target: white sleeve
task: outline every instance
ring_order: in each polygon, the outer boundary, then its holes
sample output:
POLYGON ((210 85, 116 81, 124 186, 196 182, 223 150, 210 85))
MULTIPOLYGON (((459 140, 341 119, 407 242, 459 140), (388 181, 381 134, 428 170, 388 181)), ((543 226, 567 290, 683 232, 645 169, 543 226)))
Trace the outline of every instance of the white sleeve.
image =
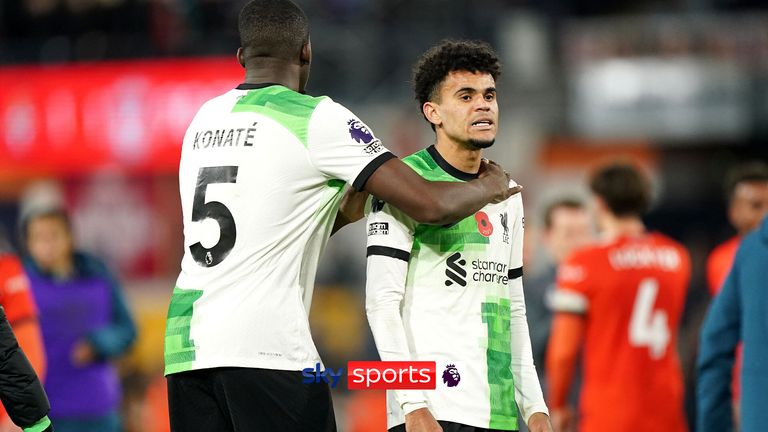
POLYGON ((385 148, 368 127, 350 111, 341 105, 327 98, 316 107, 309 124, 307 148, 311 162, 319 171, 331 178, 343 180, 352 185, 358 191, 362 190, 367 180, 373 172, 385 162, 396 157, 385 148))
MULTIPOLYGON (((401 303, 405 294, 406 277, 413 240, 414 221, 395 208, 373 197, 368 204, 367 230, 368 228, 367 255, 366 306, 367 316, 381 360, 386 361, 407 361, 412 359, 401 314, 401 303)), ((421 390, 394 390, 395 398, 405 414, 426 406, 426 398, 421 390)))
POLYGON ((523 253, 524 219, 522 201, 520 194, 511 198, 510 206, 513 224, 511 232, 512 250, 509 274, 510 302, 511 356, 511 366, 513 374, 515 387, 515 399, 521 412, 521 416, 527 424, 531 415, 537 412, 548 413, 533 360, 531 344, 527 321, 522 281, 523 267, 523 253))

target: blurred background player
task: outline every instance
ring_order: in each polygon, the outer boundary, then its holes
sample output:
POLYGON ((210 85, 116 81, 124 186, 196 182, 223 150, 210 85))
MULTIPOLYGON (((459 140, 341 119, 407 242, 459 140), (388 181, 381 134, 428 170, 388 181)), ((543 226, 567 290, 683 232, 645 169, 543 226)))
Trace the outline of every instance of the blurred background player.
MULTIPOLYGON (((548 415, 532 358, 522 288, 523 214, 522 197, 517 196, 498 204, 491 204, 455 224, 441 226, 421 224, 374 196, 368 218, 366 311, 381 359, 385 361, 436 361, 438 373, 452 371, 453 383, 438 383, 435 391, 401 390, 386 391, 389 431, 461 431, 518 430, 518 420, 525 421, 533 432, 551 432, 548 415)), ((445 41, 424 53, 414 68, 413 87, 422 113, 436 134, 435 144, 403 159, 413 170, 429 181, 467 182, 477 178, 483 151, 495 142, 498 120, 496 82, 501 70, 498 57, 488 44, 465 41, 445 41)))
POLYGON ((768 273, 765 268, 768 261, 768 218, 764 218, 761 227, 744 237, 737 252, 730 272, 720 293, 716 296, 703 324, 698 362, 697 393, 697 424, 699 432, 730 432, 738 429, 744 432, 764 432, 768 423, 768 397, 766 391, 768 383, 768 327, 766 323, 768 315, 768 273), (743 341, 741 377, 742 384, 739 427, 735 429, 731 390, 729 385, 732 381, 738 343, 743 341))
MULTIPOLYGON (((0 231, 0 305, 4 309, 6 317, 21 348, 40 379, 44 381, 46 361, 41 331, 37 311, 27 278, 20 260, 12 253, 10 244, 6 240, 0 231)), ((0 407, 0 431, 5 431, 12 427, 12 423, 3 406, 0 407)))
MULTIPOLYGON (((529 327, 534 362, 541 385, 545 392, 547 387, 545 368, 546 349, 549 339, 553 314, 547 298, 555 291, 557 268, 574 250, 582 247, 593 241, 593 230, 589 213, 581 200, 571 197, 564 197, 552 201, 545 207, 542 217, 543 226, 541 242, 547 253, 547 265, 539 274, 529 278, 524 278, 524 285, 526 311, 529 327)), ((580 387, 581 375, 578 369, 568 396, 569 403, 573 405, 577 404, 580 387)), ((524 424, 520 429, 525 430, 524 424)))
MULTIPOLYGON (((731 268, 736 253, 743 237, 756 228, 768 212, 768 164, 761 161, 752 161, 733 168, 729 173, 727 179, 728 218, 730 223, 736 230, 736 235, 716 247, 708 257, 706 265, 707 284, 712 297, 718 294, 731 268)), ((733 410, 733 418, 737 425, 739 421, 740 374, 741 356, 739 347, 737 351, 732 380, 733 410)))
POLYGON ((100 260, 75 248, 69 216, 63 209, 33 206, 24 212, 20 224, 25 250, 24 265, 40 314, 40 320, 48 362, 45 387, 52 405, 50 416, 59 432, 116 432, 122 430, 120 416, 121 388, 116 369, 110 362, 125 353, 136 337, 136 331, 118 281, 100 260))
POLYGON ((550 333, 552 317, 552 312, 548 304, 547 297, 555 291, 557 268, 574 250, 582 247, 593 241, 593 232, 589 213, 580 199, 567 197, 558 199, 549 203, 545 208, 542 219, 543 225, 541 243, 545 247, 547 254, 547 265, 537 276, 525 279, 524 287, 526 310, 529 325, 534 362, 537 366, 537 372, 543 388, 547 388, 544 376, 545 353, 550 333))
POLYGON ((611 431, 662 430, 670 432, 684 432, 686 428, 683 410, 683 385, 677 350, 677 332, 690 276, 689 254, 679 243, 659 233, 647 231, 641 219, 650 204, 650 185, 638 169, 628 164, 612 164, 600 168, 591 178, 589 185, 594 197, 594 206, 602 241, 574 252, 558 269, 557 292, 552 295, 552 306, 556 312, 547 354, 548 400, 556 432, 573 430, 573 413, 567 405, 567 395, 570 388, 579 349, 583 352, 583 387, 580 397, 578 429, 582 431, 611 431))
POLYGON ((736 231, 736 235, 716 247, 710 254, 707 261, 707 279, 709 290, 713 296, 718 293, 731 267, 735 255, 742 238, 751 231, 758 227, 766 214, 768 214, 768 164, 760 161, 753 161, 736 167, 729 174, 727 180, 728 220, 736 231))

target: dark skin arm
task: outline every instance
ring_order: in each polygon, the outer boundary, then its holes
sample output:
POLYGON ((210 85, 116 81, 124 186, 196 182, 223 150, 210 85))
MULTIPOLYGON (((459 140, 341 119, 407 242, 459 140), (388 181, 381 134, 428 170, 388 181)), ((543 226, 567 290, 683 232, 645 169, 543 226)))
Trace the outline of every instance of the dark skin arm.
POLYGON ((339 207, 331 234, 332 236, 341 228, 348 224, 353 223, 361 219, 364 215, 364 207, 369 195, 367 191, 357 192, 351 187, 346 190, 339 207))
MULTIPOLYGON (((501 202, 522 190, 522 186, 508 187, 509 179, 507 175, 499 165, 491 161, 485 161, 481 163, 479 178, 468 182, 433 182, 425 180, 399 159, 391 159, 379 167, 370 177, 364 186, 364 190, 380 199, 393 205, 418 222, 428 224, 441 225, 454 223, 476 212, 489 203, 501 202)), ((333 232, 347 224, 354 222, 363 217, 363 207, 368 194, 348 192, 344 198, 335 222, 333 232)))

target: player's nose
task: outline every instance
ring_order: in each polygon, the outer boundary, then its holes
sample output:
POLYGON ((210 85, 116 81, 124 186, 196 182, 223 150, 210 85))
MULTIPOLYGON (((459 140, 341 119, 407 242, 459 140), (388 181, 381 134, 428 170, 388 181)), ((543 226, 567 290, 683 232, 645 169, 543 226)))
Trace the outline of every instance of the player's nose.
POLYGON ((486 100, 484 97, 481 97, 475 105, 475 110, 478 111, 490 111, 492 105, 491 101, 486 100))

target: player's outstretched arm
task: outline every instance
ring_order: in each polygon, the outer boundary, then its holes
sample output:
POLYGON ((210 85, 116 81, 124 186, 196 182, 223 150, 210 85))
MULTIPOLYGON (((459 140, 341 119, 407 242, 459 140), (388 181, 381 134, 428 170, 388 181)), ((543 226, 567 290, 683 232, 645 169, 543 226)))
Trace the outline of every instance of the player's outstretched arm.
POLYGON ((370 177, 365 184, 364 189, 381 200, 393 205, 418 222, 438 225, 454 223, 472 214, 491 202, 500 202, 521 191, 521 186, 509 187, 509 177, 497 163, 482 161, 479 178, 468 182, 432 182, 425 180, 399 159, 391 159, 380 166, 370 177))
POLYGON ((567 396, 571 386, 575 370, 579 349, 584 338, 585 327, 584 320, 581 315, 560 312, 555 314, 553 321, 550 339, 547 350, 546 365, 546 370, 549 381, 548 403, 552 424, 556 432, 574 430, 572 410, 567 404, 567 396))
POLYGON ((529 329, 527 320, 523 284, 524 217, 522 197, 516 197, 511 200, 513 218, 511 225, 511 252, 509 261, 508 286, 510 295, 509 302, 510 354, 510 363, 515 389, 515 398, 521 418, 527 423, 530 432, 553 432, 549 419, 549 411, 546 405, 534 363, 529 329))

